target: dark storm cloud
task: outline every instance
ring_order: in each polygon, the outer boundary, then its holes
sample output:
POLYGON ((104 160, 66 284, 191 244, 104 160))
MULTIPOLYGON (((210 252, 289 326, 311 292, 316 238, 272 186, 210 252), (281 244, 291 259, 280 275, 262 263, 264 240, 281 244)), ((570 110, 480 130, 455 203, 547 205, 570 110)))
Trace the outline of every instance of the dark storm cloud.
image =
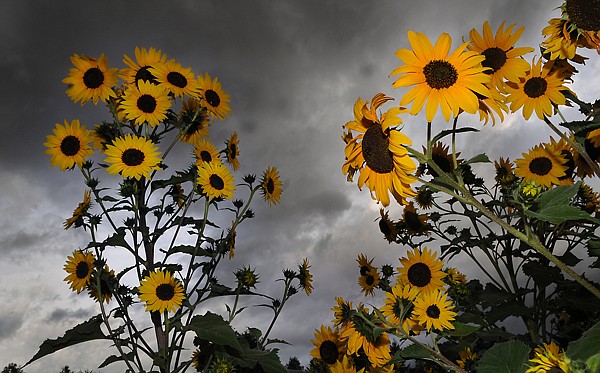
POLYGON ((9 312, 11 313, 1 315, 3 316, 0 319, 0 339, 10 337, 14 335, 19 329, 23 325, 24 317, 23 315, 16 312, 9 312))
POLYGON ((88 308, 79 308, 75 309, 63 308, 54 308, 47 316, 45 320, 48 322, 54 322, 52 323, 74 320, 83 320, 88 319, 95 314, 95 311, 88 308))

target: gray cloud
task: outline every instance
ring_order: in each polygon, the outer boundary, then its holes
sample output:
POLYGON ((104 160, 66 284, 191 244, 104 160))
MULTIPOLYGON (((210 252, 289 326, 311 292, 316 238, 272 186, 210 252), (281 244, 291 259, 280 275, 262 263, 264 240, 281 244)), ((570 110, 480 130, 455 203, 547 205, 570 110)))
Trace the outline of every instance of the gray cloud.
POLYGON ((45 320, 48 322, 52 322, 61 323, 67 321, 71 321, 75 320, 77 321, 89 319, 93 315, 97 312, 88 308, 79 308, 75 309, 65 308, 55 308, 48 314, 45 320))

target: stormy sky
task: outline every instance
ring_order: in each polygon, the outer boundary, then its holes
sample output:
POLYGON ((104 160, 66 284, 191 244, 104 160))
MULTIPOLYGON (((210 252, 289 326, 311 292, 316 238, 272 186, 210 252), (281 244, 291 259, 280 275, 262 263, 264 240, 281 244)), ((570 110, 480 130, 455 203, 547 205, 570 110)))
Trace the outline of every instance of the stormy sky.
MULTIPOLYGON (((238 230, 236 257, 223 268, 223 278, 230 281, 234 270, 248 264, 260 273, 259 289, 276 297, 280 289, 270 281, 280 277, 282 268, 295 268, 305 257, 310 260, 315 289, 310 297, 300 294, 292 298, 271 336, 290 342, 293 346, 281 346, 281 359, 285 363, 291 355, 308 364, 314 330, 332 319, 331 308, 337 295, 356 301, 382 303, 382 298, 365 299, 358 288, 356 258, 360 252, 375 258, 374 264, 392 263, 395 267, 408 248, 387 244, 378 229, 379 206, 345 178, 340 169, 344 159, 341 125, 353 119, 352 107, 358 97, 368 100, 379 91, 400 99, 404 91, 392 89, 390 73, 399 63, 393 52, 408 47, 407 30, 422 31, 434 41, 442 31, 450 33, 456 48, 462 37, 488 19, 494 31, 503 20, 527 27, 518 45, 536 47, 541 40, 541 29, 551 17, 558 16, 559 0, 368 1, 129 1, 61 1, 43 2, 8 0, 0 2, 0 41, 3 48, 0 60, 0 368, 11 362, 25 364, 44 339, 60 337, 64 331, 99 312, 85 294, 73 294, 63 280, 65 257, 90 240, 84 231, 62 229, 62 224, 81 200, 84 186, 79 172, 62 172, 50 166, 43 144, 57 121, 77 119, 89 127, 109 117, 105 107, 74 104, 65 94, 66 86, 61 82, 71 66, 70 54, 107 55, 110 67, 123 67, 123 53, 133 57, 135 47, 155 47, 195 72, 218 77, 231 97, 232 115, 227 121, 211 126, 211 136, 219 146, 234 129, 239 134, 241 170, 237 174, 260 173, 269 165, 278 167, 284 183, 281 205, 270 208, 258 199, 254 205, 256 217, 238 230)), ((509 116, 502 125, 482 127, 482 133, 459 140, 464 157, 485 152, 493 159, 503 156, 517 157, 541 140, 547 141, 549 130, 534 118, 527 122, 518 116, 509 116)), ((107 342, 88 342, 45 358, 25 368, 26 372, 59 371, 65 364, 76 370, 95 369, 113 351, 107 342)), ((425 117, 405 117, 405 131, 418 149, 424 143, 425 117)), ((267 315, 261 308, 249 310, 244 322, 235 325, 242 332, 247 325, 266 329, 267 315)), ((584 88, 591 98, 599 95, 598 75, 588 74, 596 83, 584 88)), ((468 274, 477 275, 468 261, 451 263, 468 274)), ((434 130, 449 126, 437 115, 434 130)), ((391 217, 398 218, 401 208, 391 205, 391 217)), ((474 115, 464 125, 481 126, 474 115)), ((591 60, 585 70, 598 68, 598 62, 591 60)), ((188 157, 189 149, 176 154, 188 157)), ((102 372, 122 370, 116 366, 102 372)))

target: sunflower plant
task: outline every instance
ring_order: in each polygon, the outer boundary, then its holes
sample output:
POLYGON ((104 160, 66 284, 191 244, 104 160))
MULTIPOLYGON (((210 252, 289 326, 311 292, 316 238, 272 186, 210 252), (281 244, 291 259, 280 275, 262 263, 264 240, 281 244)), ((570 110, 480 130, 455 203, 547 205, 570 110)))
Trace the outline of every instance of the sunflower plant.
POLYGON ((227 118, 231 114, 230 98, 219 81, 208 74, 198 75, 157 49, 135 48, 135 57, 123 56, 124 68, 111 68, 104 54, 96 58, 76 54, 70 58, 74 66, 63 81, 68 85, 67 94, 76 103, 104 103, 109 113, 107 118, 89 130, 77 120, 57 124, 45 144, 52 165, 63 171, 80 170, 85 185, 84 198, 64 224, 65 229, 82 229, 89 233, 90 241, 72 251, 64 267, 68 286, 77 293, 86 292, 98 306, 99 314, 67 331, 63 337, 46 340, 29 363, 63 348, 89 340, 104 339, 111 341, 117 353, 107 357, 100 368, 120 361, 128 372, 156 372, 213 371, 228 368, 241 372, 286 372, 271 344, 284 342, 270 337, 270 333, 285 304, 302 289, 308 296, 312 290, 312 276, 308 259, 301 262, 295 270, 285 269, 278 282, 282 284, 282 295, 274 296, 258 292, 259 274, 247 264, 228 277, 218 265, 234 258, 238 226, 255 215, 250 206, 258 193, 270 206, 279 204, 283 188, 278 169, 270 165, 259 177, 251 173, 240 178, 236 175, 239 165, 239 137, 235 131, 220 150, 208 134, 210 126, 227 118), (271 309, 273 317, 266 330, 248 326, 245 331, 234 330, 231 325, 234 319, 253 304, 271 309), (170 173, 167 162, 174 147, 187 147, 191 158, 186 168, 170 173))
POLYGON ((458 372, 600 372, 600 348, 597 342, 600 331, 600 286, 597 275, 600 264, 600 239, 596 233, 600 225, 600 194, 593 189, 600 175, 600 102, 581 99, 569 86, 587 58, 577 53, 581 49, 598 50, 600 9, 598 1, 566 0, 560 8, 561 17, 550 20, 538 49, 517 45, 524 28, 502 22, 495 31, 487 20, 481 29, 466 30, 461 44, 453 49, 451 35, 444 33, 433 43, 424 33, 408 31, 409 48, 400 49, 395 53, 401 64, 391 72, 392 87, 405 90, 397 105, 386 93, 378 93, 370 100, 356 99, 353 119, 344 125, 345 160, 341 169, 351 183, 357 177, 359 190, 366 185, 373 200, 382 205, 377 223, 385 241, 401 246, 400 267, 389 263, 379 266, 364 254, 358 255, 358 285, 369 301, 355 305, 341 297, 335 298, 333 329, 323 326, 315 333, 313 357, 327 364, 331 372, 453 371, 458 372), (469 154, 469 148, 458 149, 457 136, 477 136, 478 128, 459 126, 461 120, 501 126, 508 116, 545 125, 556 134, 547 141, 522 150, 522 156, 512 161, 504 156, 492 162, 486 154, 469 154), (422 112, 424 118, 422 151, 402 132, 404 123, 422 112), (451 267, 450 262, 472 263, 483 278, 466 279, 466 269, 451 267), (402 209, 401 216, 394 220, 387 209, 394 200, 402 209), (450 124, 435 134, 435 121, 450 124))

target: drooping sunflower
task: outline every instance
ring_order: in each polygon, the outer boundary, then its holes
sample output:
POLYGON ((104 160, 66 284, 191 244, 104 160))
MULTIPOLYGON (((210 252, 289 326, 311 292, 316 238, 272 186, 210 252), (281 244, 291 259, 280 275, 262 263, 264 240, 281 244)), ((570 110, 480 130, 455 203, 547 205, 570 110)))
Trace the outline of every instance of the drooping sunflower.
POLYGON ((164 85, 175 97, 182 97, 185 95, 196 98, 198 95, 200 87, 191 68, 183 68, 180 63, 176 62, 174 58, 164 63, 158 64, 149 68, 149 72, 154 76, 159 83, 164 85))
POLYGON ((559 185, 559 178, 564 177, 567 169, 564 165, 566 161, 562 155, 551 148, 541 145, 537 145, 527 153, 522 153, 523 158, 515 160, 516 167, 515 172, 516 176, 523 178, 525 182, 534 182, 539 185, 549 188, 553 185, 559 185))
POLYGON ((234 131, 230 138, 225 142, 226 147, 224 151, 226 158, 227 163, 230 164, 234 171, 238 171, 237 170, 240 166, 238 158, 240 153, 239 150, 239 142, 237 132, 234 131))
POLYGON ((493 127, 496 123, 496 117, 497 115, 501 123, 504 119, 504 114, 509 112, 508 106, 505 102, 505 98, 498 90, 494 89, 490 89, 490 96, 486 97, 478 95, 479 100, 479 104, 478 111, 480 117, 480 121, 483 121, 485 126, 489 121, 491 117, 493 127))
POLYGON ((567 31, 567 27, 569 23, 568 19, 558 18, 553 18, 548 21, 548 25, 542 29, 542 33, 546 38, 540 45, 549 55, 549 60, 564 59, 572 59, 575 57, 577 48, 576 36, 567 31))
POLYGON ((204 163, 200 166, 198 166, 198 172, 197 183, 200 187, 205 195, 210 199, 220 198, 231 199, 233 198, 236 187, 233 176, 229 170, 220 162, 214 162, 210 163, 204 163))
POLYGON ((91 275, 90 280, 88 284, 88 293, 92 299, 98 302, 109 303, 112 297, 114 289, 115 289, 118 281, 115 275, 114 270, 110 270, 108 266, 105 265, 104 268, 99 271, 96 268, 91 275), (98 277, 99 279, 100 286, 98 286, 98 277))
POLYGON ((448 33, 442 33, 433 46, 425 34, 408 31, 408 38, 412 49, 400 49, 395 54, 404 64, 394 70, 390 75, 401 75, 393 84, 394 88, 415 85, 401 98, 400 105, 405 105, 412 102, 411 114, 416 115, 426 102, 426 119, 430 123, 440 108, 446 121, 450 120, 450 115, 457 116, 461 110, 474 115, 479 107, 477 93, 485 97, 490 97, 489 89, 485 86, 490 82, 490 76, 484 73, 488 69, 480 64, 486 57, 474 51, 464 51, 469 43, 464 43, 449 55, 452 40, 448 33))
POLYGON ((381 307, 380 310, 390 323, 397 325, 401 325, 405 318, 411 317, 410 316, 412 308, 412 303, 419 293, 419 289, 412 286, 413 285, 398 283, 390 289, 391 291, 386 292, 386 297, 384 301, 384 306, 381 307))
POLYGON ((378 224, 380 229, 388 243, 395 242, 396 238, 398 234, 398 230, 396 226, 396 223, 392 221, 389 217, 389 211, 385 211, 384 209, 380 209, 380 219, 378 224))
POLYGON ((468 371, 471 371, 475 366, 475 364, 479 357, 476 353, 472 351, 470 347, 466 347, 465 349, 460 351, 459 354, 460 359, 456 361, 459 366, 464 369, 468 371))
POLYGON ((563 18, 567 18, 569 22, 566 30, 575 34, 578 45, 584 47, 594 49, 600 53, 600 2, 597 0, 566 0, 561 7, 563 14, 563 18))
POLYGON ((329 373, 364 373, 365 369, 366 368, 362 368, 358 370, 353 363, 352 358, 347 355, 345 355, 333 365, 329 367, 329 373))
POLYGON ((495 168, 496 172, 495 179, 496 182, 503 187, 505 187, 514 182, 517 178, 514 172, 514 166, 512 162, 511 162, 509 158, 505 159, 501 157, 498 161, 494 161, 495 168))
POLYGON ((476 29, 472 29, 469 33, 470 43, 467 47, 469 50, 477 52, 485 56, 485 60, 480 64, 491 69, 485 72, 491 76, 491 88, 495 88, 504 93, 504 80, 516 81, 525 76, 529 66, 522 56, 535 50, 531 47, 514 47, 524 30, 524 27, 520 27, 513 32, 514 24, 505 29, 504 22, 501 23, 494 37, 489 22, 485 21, 483 27, 483 37, 476 29))
POLYGON ((264 200, 268 202, 270 207, 271 206, 279 203, 281 198, 282 188, 283 183, 280 179, 278 170, 274 167, 268 167, 266 171, 264 171, 261 181, 261 191, 263 195, 264 200))
POLYGON ((209 134, 210 120, 208 110, 204 107, 202 107, 197 99, 189 98, 182 103, 181 115, 183 122, 188 125, 182 129, 181 141, 188 143, 193 144, 204 138, 207 138, 209 134))
POLYGON ((358 355, 361 348, 367 356, 371 364, 375 367, 381 367, 391 359, 390 352, 390 340, 387 333, 383 332, 374 339, 371 330, 371 326, 367 325, 363 319, 356 317, 346 327, 341 334, 341 338, 347 338, 347 353, 350 355, 358 355))
POLYGON ((462 284, 462 285, 466 284, 467 280, 466 276, 455 268, 451 267, 445 270, 445 271, 447 275, 445 279, 449 284, 458 285, 462 284))
POLYGON ((402 218, 398 223, 398 228, 405 230, 407 234, 416 236, 423 235, 430 235, 431 226, 428 222, 429 214, 419 214, 415 208, 412 201, 405 206, 403 211, 402 218))
POLYGON ((146 311, 150 312, 154 311, 159 312, 174 312, 181 307, 182 303, 185 298, 183 287, 180 282, 175 279, 171 273, 167 271, 158 270, 152 272, 142 280, 139 287, 139 296, 140 300, 146 303, 146 311))
POLYGON ((358 283, 365 295, 374 295, 374 290, 379 285, 380 279, 379 274, 377 268, 373 267, 360 276, 359 275, 358 283))
POLYGON ((455 329, 451 322, 453 321, 457 314, 453 310, 453 306, 451 301, 447 299, 447 294, 437 289, 429 292, 423 292, 418 296, 414 302, 413 316, 421 324, 425 326, 428 331, 435 329, 439 330, 450 329, 455 329))
POLYGON ((442 270, 443 262, 437 258, 437 254, 425 247, 421 252, 417 247, 411 252, 407 252, 408 258, 400 258, 402 266, 397 268, 399 273, 397 281, 406 284, 410 284, 423 292, 429 292, 435 290, 444 288, 444 282, 441 280, 447 275, 442 270))
POLYGON ((575 203, 579 206, 585 211, 592 214, 600 210, 600 193, 594 191, 591 186, 584 183, 581 183, 576 195, 575 203))
POLYGON ((47 140, 44 144, 47 148, 44 153, 51 155, 50 162, 52 166, 59 167, 61 171, 68 169, 72 169, 76 164, 79 168, 93 152, 89 144, 93 141, 90 133, 85 126, 81 126, 79 120, 73 120, 70 124, 66 119, 63 126, 57 122, 52 135, 47 135, 47 140))
POLYGON ((195 156, 197 160, 196 165, 200 166, 204 163, 211 163, 215 162, 220 163, 219 151, 215 145, 209 140, 205 138, 200 138, 195 142, 193 151, 195 156))
POLYGON ((565 360, 565 356, 564 352, 560 352, 560 347, 552 341, 550 344, 543 343, 542 347, 536 347, 534 351, 534 357, 528 361, 531 364, 536 364, 530 366, 526 371, 526 373, 535 373, 555 371, 569 372, 569 368, 568 364, 565 360))
POLYGON ((114 175, 120 173, 123 178, 134 178, 138 180, 142 177, 149 179, 151 171, 160 169, 158 165, 161 161, 160 154, 157 146, 150 140, 145 138, 128 134, 114 140, 112 144, 107 146, 105 153, 107 157, 104 161, 111 165, 107 168, 107 172, 114 175))
POLYGON ((198 75, 197 79, 201 91, 200 100, 203 105, 207 107, 213 119, 218 118, 222 120, 231 114, 230 97, 223 89, 221 84, 216 77, 213 80, 207 72, 204 76, 198 75))
POLYGON ((310 341, 315 345, 315 348, 311 350, 310 355, 318 359, 323 361, 329 365, 333 365, 345 355, 346 350, 345 343, 346 341, 340 337, 338 328, 332 329, 323 325, 322 324, 320 330, 315 330, 315 339, 310 341))
POLYGON ((91 99, 96 105, 99 100, 105 101, 110 97, 117 97, 112 87, 116 85, 118 80, 117 73, 118 68, 109 68, 107 59, 103 54, 97 59, 83 55, 75 54, 69 58, 75 67, 70 69, 69 75, 61 81, 70 85, 66 92, 69 97, 76 103, 80 101, 82 106, 91 99))
POLYGON ((79 294, 89 284, 91 275, 93 271, 95 257, 93 253, 89 251, 85 253, 80 250, 75 250, 72 256, 68 256, 67 262, 64 266, 64 269, 69 275, 63 280, 69 283, 71 289, 79 294))
POLYGON ((87 212, 90 207, 91 201, 91 190, 84 190, 84 197, 82 202, 78 204, 78 205, 73 212, 72 217, 65 220, 64 226, 65 230, 70 229, 74 224, 76 228, 77 227, 81 226, 83 222, 83 215, 87 212))
POLYGON ((358 131, 359 135, 350 139, 345 148, 346 160, 342 169, 348 172, 352 169, 359 170, 360 174, 358 181, 359 190, 366 184, 371 192, 372 198, 382 203, 385 208, 390 202, 389 193, 391 192, 398 203, 406 205, 406 199, 413 197, 415 193, 411 186, 417 179, 411 175, 415 171, 416 167, 403 144, 412 145, 412 141, 398 130, 397 126, 403 122, 398 115, 407 112, 406 108, 393 107, 379 117, 376 110, 383 104, 392 99, 379 92, 373 98, 370 107, 368 102, 363 104, 362 98, 357 100, 354 107, 355 120, 347 123, 344 127, 349 130, 358 131))
POLYGON ((149 82, 141 80, 137 85, 130 85, 125 91, 124 97, 120 104, 120 108, 124 113, 127 120, 134 121, 135 125, 140 125, 146 122, 152 127, 156 126, 163 121, 166 117, 167 110, 171 107, 171 101, 168 95, 167 89, 161 85, 155 85, 149 82))
POLYGON ((129 67, 120 70, 119 75, 127 84, 137 85, 139 81, 145 81, 157 85, 159 83, 155 76, 150 72, 150 68, 162 64, 166 63, 167 55, 153 47, 149 48, 150 49, 135 47, 135 61, 127 55, 124 55, 123 62, 129 67))
POLYGON ((307 296, 310 295, 313 289, 312 281, 313 277, 309 270, 310 266, 307 258, 303 259, 303 263, 298 266, 298 276, 297 276, 301 288, 304 289, 307 296))
POLYGON ((341 297, 337 297, 335 298, 337 305, 330 309, 334 312, 334 318, 332 321, 335 326, 340 326, 345 327, 351 320, 351 314, 353 307, 352 302, 346 301, 341 297))
POLYGON ((543 120, 545 116, 549 117, 553 115, 553 105, 565 105, 566 99, 562 92, 569 89, 563 86, 563 81, 558 77, 556 73, 550 73, 549 68, 542 66, 542 60, 540 59, 536 62, 534 58, 530 69, 524 78, 522 78, 517 82, 507 82, 507 89, 508 94, 507 101, 510 105, 511 112, 515 112, 522 108, 523 117, 527 120, 530 118, 534 110, 539 119, 543 120))

